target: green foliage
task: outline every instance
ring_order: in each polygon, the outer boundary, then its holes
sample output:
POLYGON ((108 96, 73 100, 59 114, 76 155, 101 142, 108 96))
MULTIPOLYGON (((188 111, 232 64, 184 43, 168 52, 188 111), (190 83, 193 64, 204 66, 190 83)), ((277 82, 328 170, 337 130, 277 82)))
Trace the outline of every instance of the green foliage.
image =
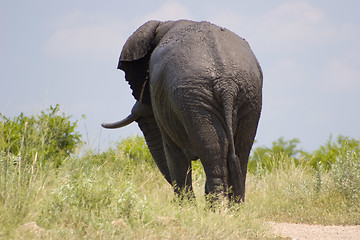
POLYGON ((274 168, 278 168, 280 165, 287 164, 286 162, 281 162, 284 158, 284 156, 293 159, 296 165, 300 164, 304 164, 317 170, 321 169, 328 171, 332 168, 331 167, 336 161, 337 158, 344 156, 350 151, 360 154, 360 141, 352 138, 346 137, 339 135, 336 142, 333 142, 331 135, 328 141, 317 149, 310 153, 304 151, 298 146, 300 142, 299 139, 284 140, 282 137, 272 143, 271 148, 263 146, 253 149, 252 154, 249 159, 248 170, 253 173, 260 169, 265 169, 270 172, 274 168))
POLYGON ((298 148, 298 144, 300 143, 299 139, 284 140, 284 139, 285 138, 281 137, 277 140, 272 142, 272 146, 270 148, 265 146, 256 148, 254 151, 254 155, 252 159, 253 160, 257 161, 261 161, 264 157, 273 154, 284 153, 290 157, 294 157, 298 155, 297 154, 301 152, 298 148))
POLYGON ((81 157, 73 154, 75 147, 80 141, 80 137, 74 130, 76 123, 70 123, 69 117, 56 115, 55 107, 37 117, 26 117, 21 114, 18 118, 8 119, 2 116, 0 146, 0 238, 9 239, 277 239, 263 223, 269 221, 332 224, 360 224, 360 162, 359 141, 342 137, 335 143, 328 143, 311 153, 300 151, 298 139, 289 140, 279 139, 269 147, 256 148, 249 164, 245 204, 238 205, 220 201, 216 210, 209 210, 204 194, 205 176, 200 161, 193 162, 193 184, 197 203, 175 201, 173 191, 154 164, 143 137, 135 136, 123 139, 115 147, 103 152, 82 151, 81 157), (59 144, 61 136, 72 139, 73 143, 59 144), (58 164, 46 164, 55 163, 60 159, 68 158, 58 164), (45 133, 54 129, 60 128, 51 133, 45 133), (54 134, 59 131, 68 134, 54 134), (58 139, 54 143, 51 139, 58 139))
POLYGON ((346 137, 339 135, 336 142, 332 142, 332 136, 330 136, 326 143, 312 153, 308 155, 310 161, 310 165, 315 168, 320 166, 328 171, 331 167, 331 165, 335 163, 337 158, 344 156, 350 151, 360 154, 360 141, 352 138, 346 137))
POLYGON ((18 117, 8 118, 1 114, 0 131, 0 212, 5 212, 0 217, 0 239, 2 230, 7 227, 16 226, 27 216, 31 213, 31 207, 39 191, 44 188, 49 172, 59 168, 66 158, 68 158, 80 142, 80 134, 75 131, 76 123, 71 123, 70 118, 63 114, 59 115, 59 106, 56 105, 36 116, 26 116, 21 113, 18 117))
POLYGON ((65 158, 75 151, 76 148, 80 142, 81 135, 76 130, 77 122, 72 123, 69 116, 59 114, 60 111, 59 104, 54 107, 50 106, 49 110, 42 111, 40 115, 27 117, 22 112, 19 116, 12 119, 0 114, 1 119, 0 126, 0 152, 7 155, 19 156, 17 161, 22 161, 22 164, 26 164, 30 163, 36 158, 38 163, 43 164, 48 163, 51 159, 51 163, 57 166, 61 165, 65 158))
POLYGON ((6 161, 8 155, 0 155, 0 169, 8 169, 0 174, 0 237, 19 239, 25 238, 68 239, 185 239, 274 239, 264 225, 265 221, 295 222, 332 224, 359 224, 360 209, 359 192, 359 154, 350 147, 345 155, 337 158, 329 170, 320 168, 317 172, 308 164, 299 164, 294 156, 281 151, 266 157, 277 164, 271 166, 269 171, 268 166, 259 164, 255 173, 248 173, 246 203, 238 206, 219 201, 216 212, 209 210, 204 199, 204 188, 205 176, 199 161, 195 162, 193 170, 196 204, 174 201, 173 191, 155 167, 147 162, 151 160, 142 137, 135 136, 122 140, 117 146, 101 153, 85 152, 80 157, 72 155, 61 166, 37 167, 30 167, 21 171, 21 178, 29 180, 25 183, 19 180, 19 167, 6 161), (26 230, 25 225, 32 222, 36 224, 37 230, 26 230))
POLYGON ((117 150, 118 152, 122 152, 127 157, 131 159, 136 163, 143 162, 145 162, 153 166, 157 166, 156 165, 148 148, 144 136, 135 135, 121 140, 117 145, 117 150))
MULTIPOLYGON (((216 211, 210 211, 205 207, 204 196, 199 196, 198 205, 184 203, 180 205, 172 200, 174 195, 172 190, 157 170, 142 160, 136 163, 120 152, 113 151, 108 154, 96 154, 89 152, 84 154, 80 157, 71 157, 63 164, 57 168, 39 168, 35 174, 34 185, 31 189, 24 185, 17 187, 17 181, 9 182, 8 188, 16 188, 17 196, 11 199, 9 193, 0 188, 2 196, 8 199, 0 203, 0 222, 5 223, 0 225, 0 238, 11 239, 84 239, 213 239, 271 239, 270 234, 258 219, 251 214, 251 209, 237 206, 232 209, 232 213, 224 207, 216 211), (24 228, 29 223, 33 223, 37 228, 33 230, 24 228), (17 208, 23 209, 19 217, 17 208)), ((0 168, 4 164, 0 160, 0 168)))
POLYGON ((346 151, 344 154, 336 157, 335 162, 332 163, 330 171, 332 180, 337 191, 341 192, 348 201, 352 203, 360 203, 360 152, 351 150, 351 146, 346 145, 344 151, 346 151))
MULTIPOLYGON (((113 220, 118 218, 127 219, 137 218, 145 221, 144 210, 147 206, 146 200, 142 199, 138 196, 138 191, 137 186, 133 186, 135 181, 131 176, 130 172, 134 171, 135 166, 131 164, 127 168, 118 163, 126 164, 126 161, 114 162, 109 158, 101 164, 97 160, 98 154, 87 153, 82 158, 73 159, 61 166, 59 176, 60 182, 56 183, 48 197, 44 200, 45 206, 41 208, 41 213, 38 217, 38 221, 43 227, 50 228, 55 228, 65 224, 68 219, 72 219, 96 228, 100 228, 104 223, 95 221, 101 219, 113 220), (97 162, 98 164, 88 164, 97 162), (83 166, 86 164, 90 166, 83 166)), ((75 230, 79 236, 87 233, 81 228, 75 230)))
POLYGON ((359 203, 360 183, 360 162, 359 158, 360 154, 360 141, 350 138, 342 136, 337 137, 337 142, 333 143, 331 135, 329 140, 323 145, 312 153, 307 155, 308 164, 314 169, 316 170, 315 190, 320 191, 324 186, 324 177, 325 173, 331 173, 334 189, 330 191, 334 191, 341 192, 344 197, 346 197, 346 201, 350 199, 358 201, 359 203))
POLYGON ((270 148, 264 146, 255 148, 252 152, 254 153, 249 157, 248 170, 254 174, 258 169, 265 169, 271 171, 274 167, 278 167, 280 165, 285 163, 280 160, 284 159, 284 155, 291 158, 295 159, 298 164, 298 156, 304 152, 297 148, 299 143, 300 143, 299 139, 284 140, 284 138, 282 137, 277 140, 272 142, 272 146, 270 148))
MULTIPOLYGON (((259 206, 258 214, 267 219, 274 221, 303 223, 332 225, 333 224, 350 224, 354 225, 359 224, 360 209, 359 192, 359 172, 357 168, 351 172, 357 176, 350 179, 346 176, 350 169, 346 167, 345 173, 336 170, 336 172, 321 170, 319 176, 314 169, 306 165, 297 165, 292 158, 283 155, 283 161, 288 163, 277 168, 273 168, 272 171, 260 170, 261 174, 249 175, 247 187, 247 201, 255 206, 259 206), (345 182, 339 178, 338 174, 346 178, 345 182), (320 178, 320 187, 317 185, 320 178)), ((354 160, 357 165, 359 160, 354 160)), ((353 163, 348 165, 355 165, 353 163)))

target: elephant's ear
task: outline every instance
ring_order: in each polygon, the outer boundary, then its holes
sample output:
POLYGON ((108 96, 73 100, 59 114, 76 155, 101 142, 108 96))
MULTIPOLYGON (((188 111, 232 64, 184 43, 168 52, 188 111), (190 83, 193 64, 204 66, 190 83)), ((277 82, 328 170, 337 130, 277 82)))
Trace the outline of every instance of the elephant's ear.
POLYGON ((151 53, 154 49, 153 42, 156 35, 156 30, 160 23, 160 21, 149 21, 140 27, 129 37, 124 46, 121 53, 119 61, 118 68, 124 71, 126 75, 125 78, 129 82, 130 86, 133 91, 133 95, 135 99, 148 105, 151 105, 148 81, 148 66, 151 53))
POLYGON ((152 20, 154 21, 149 21, 144 24, 137 29, 128 39, 123 47, 119 61, 119 69, 121 69, 120 62, 126 62, 135 61, 140 59, 144 57, 150 51, 152 47, 152 42, 156 35, 156 30, 160 23, 160 21, 156 21, 152 20))

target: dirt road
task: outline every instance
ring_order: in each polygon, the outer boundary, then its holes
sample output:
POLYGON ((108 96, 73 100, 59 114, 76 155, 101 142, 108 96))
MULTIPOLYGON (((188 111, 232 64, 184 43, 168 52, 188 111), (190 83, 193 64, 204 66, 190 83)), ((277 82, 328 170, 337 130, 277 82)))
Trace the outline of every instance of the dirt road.
POLYGON ((269 224, 273 229, 274 234, 285 238, 289 238, 299 240, 360 240, 360 225, 354 226, 333 226, 311 225, 303 224, 281 223, 269 222, 269 224))

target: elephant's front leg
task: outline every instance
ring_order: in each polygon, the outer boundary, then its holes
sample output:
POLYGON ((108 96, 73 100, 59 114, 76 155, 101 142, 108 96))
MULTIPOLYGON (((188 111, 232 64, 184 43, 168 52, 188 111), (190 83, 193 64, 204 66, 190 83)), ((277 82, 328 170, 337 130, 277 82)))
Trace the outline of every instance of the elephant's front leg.
POLYGON ((181 200, 185 198, 189 199, 193 199, 195 196, 193 192, 192 183, 192 176, 191 161, 179 147, 168 137, 164 137, 164 146, 165 154, 171 178, 174 191, 181 200))

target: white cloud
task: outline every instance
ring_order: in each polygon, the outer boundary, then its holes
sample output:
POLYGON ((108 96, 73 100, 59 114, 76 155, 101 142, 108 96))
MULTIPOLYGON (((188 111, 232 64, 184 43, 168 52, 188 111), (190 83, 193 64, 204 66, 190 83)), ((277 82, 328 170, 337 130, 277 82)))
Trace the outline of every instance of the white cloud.
POLYGON ((283 59, 277 59, 277 61, 273 63, 267 74, 268 78, 274 79, 275 87, 280 87, 282 86, 286 88, 296 88, 303 84, 304 80, 308 78, 304 65, 298 62, 291 58, 287 58, 283 59))
POLYGON ((303 47, 336 43, 341 43, 343 44, 348 41, 354 42, 358 42, 360 36, 358 27, 353 25, 352 23, 343 23, 342 21, 332 22, 329 20, 333 17, 331 15, 327 15, 326 8, 319 8, 312 4, 311 1, 289 1, 279 5, 264 15, 250 16, 255 23, 254 34, 259 41, 265 41, 269 44, 282 48, 286 47, 299 48, 303 47))
POLYGON ((169 20, 188 19, 192 18, 190 13, 186 7, 175 1, 168 1, 158 9, 155 11, 141 18, 141 22, 145 22, 149 20, 160 20, 162 21, 169 20))
POLYGON ((262 43, 272 47, 298 47, 301 45, 315 43, 320 43, 332 36, 335 35, 335 27, 329 24, 327 21, 325 13, 320 9, 305 1, 288 1, 277 6, 265 13, 257 14, 237 13, 232 10, 220 11, 214 14, 212 21, 230 29, 242 36, 258 43, 262 43))
POLYGON ((45 51, 49 54, 55 57, 66 58, 73 58, 92 57, 97 58, 116 53, 117 55, 121 45, 126 39, 128 37, 123 34, 128 31, 126 26, 121 24, 121 21, 106 16, 86 14, 76 11, 77 12, 72 12, 62 18, 59 22, 54 25, 55 29, 45 44, 45 51))
POLYGON ((45 45, 45 50, 48 54, 58 58, 81 58, 85 57, 100 58, 110 55, 118 54, 123 44, 133 31, 142 24, 150 19, 165 20, 174 20, 184 18, 191 18, 190 14, 186 7, 174 1, 169 1, 153 12, 134 21, 124 23, 119 16, 115 16, 100 14, 93 14, 76 11, 71 12, 61 18, 57 23, 53 24, 54 30, 45 45))
POLYGON ((266 40, 269 44, 277 46, 296 48, 309 44, 320 43, 326 40, 336 33, 334 27, 329 24, 323 11, 304 1, 296 1, 294 2, 287 2, 280 5, 262 17, 259 28, 259 38, 266 40))
POLYGON ((345 23, 331 23, 323 10, 305 1, 291 1, 285 2, 262 14, 256 14, 236 13, 231 10, 219 12, 213 16, 212 21, 220 25, 227 27, 246 38, 259 54, 268 58, 267 65, 264 64, 264 76, 282 84, 282 88, 293 86, 297 86, 302 83, 307 84, 331 91, 351 91, 355 89, 360 90, 360 71, 358 70, 359 30, 351 24, 345 23), (318 66, 308 64, 307 60, 314 63, 318 62, 318 66))
POLYGON ((358 93, 360 90, 360 71, 354 68, 349 64, 345 62, 338 59, 331 59, 324 68, 322 74, 321 80, 322 79, 319 83, 321 88, 332 93, 336 92, 340 93, 345 92, 349 93, 354 92, 358 93))

